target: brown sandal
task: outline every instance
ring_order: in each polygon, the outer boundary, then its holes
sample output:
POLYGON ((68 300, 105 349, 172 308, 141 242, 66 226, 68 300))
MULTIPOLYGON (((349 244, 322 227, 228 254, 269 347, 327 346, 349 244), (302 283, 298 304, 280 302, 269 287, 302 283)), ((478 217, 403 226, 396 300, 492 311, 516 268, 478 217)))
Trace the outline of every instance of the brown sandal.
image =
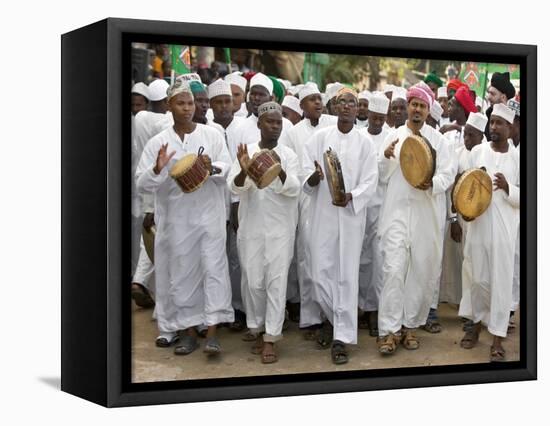
POLYGON ((278 361, 278 357, 275 351, 274 345, 272 346, 273 352, 266 352, 262 351, 261 356, 261 360, 262 364, 269 364, 274 363, 278 361))
POLYGON ((477 343, 479 339, 479 331, 476 331, 476 329, 474 325, 473 327, 466 332, 460 343, 460 346, 465 349, 472 349, 477 343))
POLYGON ((389 335, 377 338, 378 349, 381 354, 386 355, 393 354, 397 348, 398 336, 392 335, 394 334, 389 334, 389 335))
POLYGON ((504 348, 498 348, 498 349, 493 346, 491 346, 490 351, 490 361, 493 362, 501 362, 505 361, 505 352, 504 348))
POLYGON ((405 330, 404 331, 402 337, 401 342, 404 348, 408 350, 415 350, 419 348, 419 342, 418 338, 414 335, 413 331, 409 329, 405 330))

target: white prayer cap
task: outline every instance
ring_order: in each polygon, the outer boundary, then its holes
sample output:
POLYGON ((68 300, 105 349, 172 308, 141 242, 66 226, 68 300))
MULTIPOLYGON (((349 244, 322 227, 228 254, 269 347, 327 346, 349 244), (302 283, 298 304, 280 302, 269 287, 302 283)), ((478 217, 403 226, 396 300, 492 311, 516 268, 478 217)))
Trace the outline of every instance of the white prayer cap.
POLYGON ((229 83, 221 79, 219 79, 214 82, 208 86, 208 94, 209 100, 217 96, 225 95, 232 96, 231 87, 229 83))
POLYGON ((236 72, 226 75, 224 79, 227 83, 236 85, 241 88, 242 92, 246 92, 247 81, 246 78, 242 77, 240 72, 236 72))
POLYGON ((250 88, 251 88, 258 85, 263 87, 267 89, 270 95, 274 94, 273 93, 273 82, 265 74, 261 73, 258 73, 254 75, 250 81, 250 88))
POLYGON ((305 84, 299 84, 295 86, 290 86, 288 90, 291 94, 295 96, 295 95, 299 94, 299 92, 303 89, 304 85, 305 84))
POLYGON ((448 98, 448 96, 447 87, 445 86, 441 87, 440 86, 437 90, 437 99, 442 98, 448 98))
POLYGON ((493 107, 492 115, 498 116, 509 122, 511 124, 513 124, 515 113, 512 109, 505 105, 506 104, 498 103, 500 104, 495 104, 493 107))
POLYGON ((190 82, 193 81, 198 81, 202 83, 202 81, 200 77, 197 73, 185 73, 187 74, 182 74, 177 77, 177 79, 190 82))
POLYGON ((320 94, 320 91, 316 83, 312 82, 307 82, 301 89, 298 93, 300 101, 304 99, 304 98, 313 94, 320 94))
POLYGON ((516 116, 520 117, 520 102, 519 102, 514 99, 509 99, 507 103, 507 106, 513 110, 516 116))
POLYGON ((150 99, 150 95, 148 86, 142 82, 138 82, 132 87, 131 92, 133 94, 138 94, 143 96, 147 99, 149 100, 150 99))
POLYGON ((278 112, 282 114, 282 107, 278 103, 271 101, 261 104, 258 108, 258 118, 259 118, 263 115, 270 112, 278 112))
POLYGON ((485 114, 479 113, 470 113, 466 123, 468 125, 470 125, 483 133, 485 131, 488 120, 487 116, 485 114))
POLYGON ((442 107, 438 102, 434 102, 432 105, 432 107, 430 110, 430 114, 432 118, 438 122, 441 118, 443 112, 443 108, 442 107))
POLYGON ((392 102, 395 100, 399 99, 403 99, 406 100, 407 92, 407 90, 406 89, 402 87, 398 87, 394 86, 394 88, 392 92, 392 102))
POLYGON ((285 96, 285 97, 282 103, 282 106, 285 106, 291 109, 296 112, 301 116, 303 113, 302 109, 300 107, 300 101, 294 96, 285 96))
POLYGON ((374 94, 370 97, 369 102, 368 110, 377 113, 383 114, 387 114, 390 101, 389 101, 388 97, 383 94, 374 94))
POLYGON ((190 82, 188 80, 182 79, 176 79, 173 85, 169 86, 167 90, 167 97, 169 102, 172 97, 176 96, 181 93, 188 93, 193 99, 193 94, 190 86, 190 82))
POLYGON ((290 81, 278 78, 276 79, 282 84, 286 91, 287 90, 289 89, 291 85, 290 81))
POLYGON ((167 96, 167 89, 169 88, 169 84, 165 80, 161 79, 157 79, 150 83, 148 87, 151 101, 159 101, 165 99, 167 96))
POLYGON ((344 85, 338 82, 334 82, 336 83, 331 83, 327 84, 325 91, 326 94, 328 98, 327 102, 336 96, 339 91, 340 90, 344 87, 346 87, 344 85))
POLYGON ((368 101, 370 101, 371 96, 372 98, 372 94, 370 91, 366 90, 359 92, 358 95, 358 99, 365 99, 368 101))
POLYGON ((385 92, 383 93, 386 93, 393 92, 396 87, 397 86, 395 86, 391 84, 386 84, 383 91, 385 92))

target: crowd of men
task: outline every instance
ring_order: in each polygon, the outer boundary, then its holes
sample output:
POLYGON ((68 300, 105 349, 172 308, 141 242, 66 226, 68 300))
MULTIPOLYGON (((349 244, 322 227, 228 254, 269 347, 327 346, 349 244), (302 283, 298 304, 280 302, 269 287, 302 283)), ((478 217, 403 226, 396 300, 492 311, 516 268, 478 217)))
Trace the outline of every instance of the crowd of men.
POLYGON ((456 303, 465 333, 460 345, 467 350, 475 346, 484 326, 493 337, 488 360, 505 361, 504 340, 519 304, 519 99, 507 73, 494 73, 485 103, 460 80, 444 81, 434 73, 408 88, 386 85, 382 91, 360 92, 337 82, 328 84, 323 94, 315 83, 296 84, 262 74, 234 72, 205 86, 197 74, 180 75, 171 85, 161 78, 146 84, 137 82, 132 89, 133 192, 132 296, 138 307, 153 308, 159 331, 156 346, 171 347, 182 356, 198 349, 200 335, 206 338, 203 351, 211 356, 222 351, 216 330, 222 323, 243 334, 263 363, 274 363, 287 319, 298 322, 305 338, 322 348, 331 348, 331 361, 338 365, 349 361, 348 345, 357 343, 358 328, 365 328, 377 341, 380 354, 390 355, 401 345, 411 351, 421 346, 416 330, 421 327, 434 334, 441 331, 436 308, 440 302, 456 303), (471 168, 484 167, 494 183, 490 208, 473 220, 458 215, 449 200, 457 176, 471 168), (417 189, 405 180, 398 157, 402 143, 409 135, 423 135, 437 153, 433 178, 417 189), (210 176, 196 191, 184 193, 168 172, 185 155, 199 153, 198 159, 207 167, 210 176), (254 154, 267 148, 282 166, 277 178, 261 190, 247 174, 254 154), (346 192, 342 201, 332 201, 322 156, 329 148, 339 156, 346 192), (148 256, 141 234, 155 232, 154 261, 148 256))

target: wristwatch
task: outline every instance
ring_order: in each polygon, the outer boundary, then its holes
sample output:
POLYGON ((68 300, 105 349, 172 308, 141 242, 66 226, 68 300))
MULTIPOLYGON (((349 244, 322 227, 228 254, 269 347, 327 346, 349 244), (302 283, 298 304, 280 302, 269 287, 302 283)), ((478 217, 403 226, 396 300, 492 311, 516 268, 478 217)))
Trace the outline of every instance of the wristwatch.
POLYGON ((454 217, 450 217, 448 220, 450 223, 451 224, 457 223, 458 221, 458 217, 456 216, 452 216, 454 217))

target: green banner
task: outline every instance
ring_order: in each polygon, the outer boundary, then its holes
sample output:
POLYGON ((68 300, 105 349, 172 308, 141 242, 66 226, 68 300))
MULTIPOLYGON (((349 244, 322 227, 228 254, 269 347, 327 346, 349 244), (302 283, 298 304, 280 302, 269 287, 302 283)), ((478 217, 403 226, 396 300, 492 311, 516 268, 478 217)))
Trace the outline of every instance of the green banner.
POLYGON ((510 80, 519 80, 520 76, 519 65, 511 64, 502 64, 482 63, 468 62, 466 63, 462 63, 459 79, 467 84, 471 90, 475 91, 477 96, 479 96, 483 99, 485 97, 485 93, 490 83, 490 79, 493 73, 498 72, 510 72, 510 80))
POLYGON ((189 73, 191 69, 190 51, 189 46, 177 45, 170 45, 171 58, 172 68, 175 72, 176 76, 189 73))

